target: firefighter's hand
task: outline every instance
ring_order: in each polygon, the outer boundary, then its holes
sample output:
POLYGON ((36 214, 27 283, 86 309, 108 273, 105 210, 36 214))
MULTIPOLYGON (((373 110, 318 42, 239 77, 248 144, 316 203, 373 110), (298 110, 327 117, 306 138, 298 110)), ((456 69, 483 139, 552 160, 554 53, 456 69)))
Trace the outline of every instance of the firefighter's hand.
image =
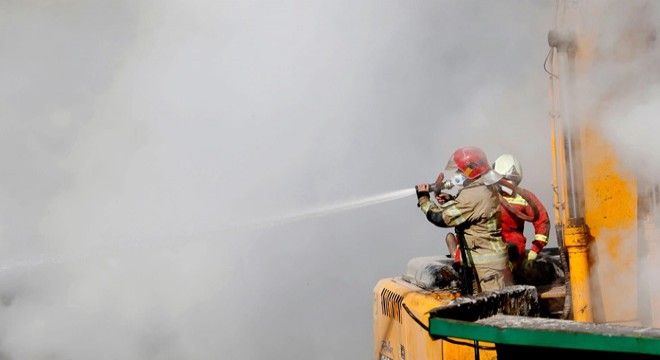
POLYGON ((418 200, 419 199, 423 197, 429 197, 430 199, 429 189, 429 185, 424 183, 420 184, 415 187, 417 196, 418 200))
POLYGON ((525 259, 523 264, 525 268, 530 268, 533 266, 534 262, 538 255, 539 254, 534 251, 530 250, 528 253, 528 255, 526 261, 525 259))
POLYGON ((429 185, 427 184, 420 184, 415 187, 415 188, 418 201, 417 206, 421 208, 421 199, 425 197, 428 199, 430 196, 429 189, 429 185))
POLYGON ((440 192, 442 193, 435 194, 435 199, 437 200, 438 204, 442 205, 447 202, 451 200, 453 200, 453 196, 449 194, 440 192))

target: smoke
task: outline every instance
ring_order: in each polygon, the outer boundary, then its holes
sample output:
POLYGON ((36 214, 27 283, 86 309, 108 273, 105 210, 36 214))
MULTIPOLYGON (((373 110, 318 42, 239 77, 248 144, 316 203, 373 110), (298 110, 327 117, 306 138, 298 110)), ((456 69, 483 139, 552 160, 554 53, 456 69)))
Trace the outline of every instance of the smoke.
POLYGON ((444 233, 426 222, 412 197, 228 235, 221 230, 259 219, 295 214, 356 198, 367 198, 435 180, 455 147, 480 145, 492 160, 503 152, 517 154, 527 171, 523 183, 551 207, 547 79, 541 67, 548 48, 546 37, 554 16, 554 2, 503 2, 289 1, 63 1, 26 1, 0 1, 2 153, 0 244, 0 353, 2 358, 103 359, 276 358, 365 358, 373 354, 371 292, 379 278, 400 275, 410 257, 445 253, 444 233))
POLYGON ((640 0, 622 3, 611 1, 595 4, 591 2, 579 3, 578 7, 583 14, 589 13, 595 16, 583 16, 584 22, 582 32, 587 34, 578 46, 583 46, 579 52, 583 59, 578 63, 577 90, 577 112, 585 121, 598 123, 598 127, 613 145, 629 168, 621 170, 633 173, 647 181, 652 180, 659 175, 657 161, 652 160, 658 152, 657 146, 652 139, 655 120, 658 110, 654 102, 660 90, 660 71, 657 66, 660 56, 660 50, 657 44, 657 26, 660 22, 660 13, 652 2, 640 0))
MULTIPOLYGON (((603 157, 594 160, 587 155, 583 161, 606 163, 610 160, 617 164, 617 179, 606 174, 585 174, 593 184, 604 178, 615 186, 622 199, 631 198, 635 201, 621 200, 618 210, 603 215, 611 225, 609 229, 597 229, 590 251, 590 260, 598 266, 592 266, 592 281, 594 316, 597 321, 641 322, 647 325, 654 321, 651 310, 658 292, 652 281, 657 273, 655 246, 657 232, 649 224, 659 221, 653 209, 657 206, 657 199, 652 197, 660 173, 658 168, 660 150, 654 136, 657 131, 657 116, 660 112, 656 99, 659 95, 660 73, 657 65, 660 60, 660 52, 656 38, 657 26, 660 22, 660 12, 653 2, 645 1, 616 2, 612 1, 597 2, 585 1, 571 3, 580 21, 563 25, 573 26, 579 34, 576 69, 575 111, 578 119, 592 131, 605 139, 603 147, 597 150, 603 157), (640 224, 632 218, 639 214, 640 224)), ((597 217, 599 209, 591 209, 597 217)))
MULTIPOLYGON (((564 97, 557 96, 556 102, 561 98, 562 106, 560 120, 571 125, 581 125, 575 133, 586 136, 589 141, 601 144, 592 147, 598 155, 608 154, 608 156, 595 156, 601 160, 611 158, 618 162, 617 172, 634 187, 636 176, 640 181, 651 183, 655 181, 657 169, 650 153, 654 150, 651 141, 642 146, 638 143, 650 133, 654 110, 652 102, 660 77, 656 64, 660 56, 656 42, 656 28, 660 15, 652 2, 642 0, 622 3, 610 1, 558 1, 556 27, 559 34, 575 34, 576 63, 574 67, 555 65, 554 69, 560 71, 559 79, 564 97)), ((575 158, 583 157, 586 162, 595 163, 589 149, 575 158)), ((597 178, 601 175, 592 170, 585 177, 597 178)))

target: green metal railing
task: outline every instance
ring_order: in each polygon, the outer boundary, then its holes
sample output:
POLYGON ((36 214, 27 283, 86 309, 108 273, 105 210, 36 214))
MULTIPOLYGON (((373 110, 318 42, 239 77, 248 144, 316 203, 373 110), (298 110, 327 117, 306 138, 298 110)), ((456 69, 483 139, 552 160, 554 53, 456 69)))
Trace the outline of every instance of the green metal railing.
POLYGON ((595 351, 638 354, 660 355, 660 329, 577 322, 568 320, 502 315, 497 315, 492 317, 473 322, 436 318, 431 318, 429 322, 429 334, 434 337, 446 337, 467 339, 490 342, 496 344, 595 351))

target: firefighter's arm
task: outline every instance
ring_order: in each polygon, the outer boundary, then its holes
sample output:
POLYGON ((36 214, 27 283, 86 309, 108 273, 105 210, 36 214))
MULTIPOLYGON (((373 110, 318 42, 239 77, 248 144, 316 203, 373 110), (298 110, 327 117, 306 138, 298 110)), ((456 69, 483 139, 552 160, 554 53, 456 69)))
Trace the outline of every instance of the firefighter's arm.
POLYGON ((475 204, 470 202, 470 200, 460 196, 456 196, 441 205, 440 211, 435 215, 441 218, 437 220, 442 222, 447 227, 456 227, 472 219, 473 214, 474 215, 475 204))
POLYGON ((418 202, 418 206, 426 216, 429 221, 437 226, 442 227, 447 227, 451 226, 446 223, 443 218, 444 205, 443 208, 438 207, 430 198, 429 189, 428 184, 421 184, 416 187, 418 202))
POLYGON ((540 251, 547 245, 550 228, 550 223, 549 216, 546 209, 538 198, 531 192, 527 190, 527 195, 534 204, 538 210, 539 217, 532 223, 534 228, 535 233, 531 248, 528 254, 528 260, 534 260, 540 251))

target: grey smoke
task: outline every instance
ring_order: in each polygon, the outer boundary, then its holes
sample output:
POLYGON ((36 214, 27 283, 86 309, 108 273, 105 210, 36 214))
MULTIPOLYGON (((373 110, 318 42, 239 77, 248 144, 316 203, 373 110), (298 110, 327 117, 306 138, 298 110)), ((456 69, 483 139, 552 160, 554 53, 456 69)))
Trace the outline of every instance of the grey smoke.
POLYGON ((100 359, 283 358, 367 358, 372 356, 372 288, 380 278, 400 275, 410 257, 445 253, 444 232, 426 222, 412 197, 229 236, 220 232, 227 227, 394 191, 434 180, 455 148, 466 145, 482 146, 492 160, 503 152, 517 154, 526 170, 522 186, 535 191, 550 210, 552 206, 547 80, 542 63, 548 51, 547 32, 553 25, 555 2, 349 1, 79 1, 7 1, 0 3, 2 157, 0 269, 0 353, 6 358, 100 359))

